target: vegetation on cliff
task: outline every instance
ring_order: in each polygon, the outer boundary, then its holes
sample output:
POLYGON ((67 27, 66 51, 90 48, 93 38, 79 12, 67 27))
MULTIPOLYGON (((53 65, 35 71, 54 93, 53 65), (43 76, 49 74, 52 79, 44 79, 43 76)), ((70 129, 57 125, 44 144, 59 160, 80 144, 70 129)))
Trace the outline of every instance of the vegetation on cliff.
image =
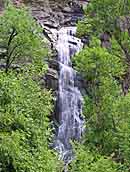
POLYGON ((77 146, 76 151, 77 159, 72 164, 72 171, 87 171, 91 172, 93 171, 102 172, 100 171, 122 172, 129 171, 130 165, 130 156, 129 152, 130 146, 129 142, 130 136, 130 131, 129 127, 130 119, 130 98, 129 87, 126 91, 123 86, 125 80, 128 75, 130 59, 130 43, 129 45, 130 37, 130 29, 129 15, 130 1, 128 0, 107 0, 103 1, 99 0, 92 0, 87 7, 85 11, 85 16, 84 20, 79 22, 77 35, 82 36, 88 35, 89 39, 89 43, 74 59, 75 68, 79 71, 87 82, 87 93, 84 99, 84 115, 86 119, 86 130, 83 143, 83 146, 79 145, 77 146))
MULTIPOLYGON (((81 37, 88 35, 89 39, 89 44, 85 46, 83 50, 73 58, 74 62, 75 68, 83 77, 88 84, 86 87, 86 95, 84 95, 84 113, 86 130, 85 131, 82 143, 74 143, 75 158, 69 167, 70 172, 130 172, 130 100, 129 85, 124 87, 127 77, 129 77, 130 55, 130 15, 129 17, 130 4, 130 0, 94 0, 90 2, 85 10, 85 15, 84 19, 78 23, 78 28, 77 35, 81 37)), ((0 106, 0 172, 58 172, 63 171, 62 164, 57 158, 56 154, 48 146, 52 135, 50 125, 49 116, 53 109, 51 92, 41 87, 38 81, 38 77, 44 74, 47 68, 45 59, 48 55, 47 45, 43 38, 41 28, 37 25, 35 21, 24 6, 19 8, 9 5, 0 17, 0 106)))
POLYGON ((4 64, 5 62, 5 70, 7 73, 11 66, 11 65, 17 62, 22 62, 25 66, 25 64, 30 62, 40 64, 43 58, 43 57, 47 56, 47 50, 46 45, 44 39, 41 38, 42 34, 42 30, 35 21, 31 15, 30 15, 25 7, 19 8, 16 9, 13 5, 8 5, 3 13, 4 14, 0 16, 0 46, 3 50, 3 54, 1 51, 0 57, 1 61, 2 59, 4 64))
POLYGON ((17 9, 13 6, 9 5, 5 10, 2 16, 0 16, 0 49, 1 65, 2 67, 0 73, 0 172, 26 172, 24 171, 32 172, 39 172, 43 171, 52 172, 56 172, 58 169, 58 161, 53 151, 49 147, 49 139, 51 139, 51 131, 50 127, 49 116, 53 109, 51 92, 50 92, 45 89, 41 89, 38 81, 36 82, 38 75, 44 74, 47 67, 43 58, 47 56, 47 50, 46 45, 41 36, 41 30, 32 17, 28 13, 26 8, 22 7, 17 9), (11 65, 19 66, 19 70, 15 70, 11 65))

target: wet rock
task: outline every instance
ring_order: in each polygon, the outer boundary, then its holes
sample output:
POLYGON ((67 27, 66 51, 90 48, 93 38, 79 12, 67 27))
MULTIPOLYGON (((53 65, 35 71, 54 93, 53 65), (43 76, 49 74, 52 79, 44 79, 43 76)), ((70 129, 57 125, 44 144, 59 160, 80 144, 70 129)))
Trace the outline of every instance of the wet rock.
POLYGON ((85 45, 89 45, 90 40, 90 36, 86 35, 87 36, 83 36, 81 39, 82 43, 85 45))
POLYGON ((49 65, 49 68, 51 68, 57 71, 59 71, 59 62, 56 60, 53 59, 48 61, 49 65))
POLYGON ((52 89, 54 91, 58 90, 58 72, 55 70, 51 68, 49 68, 44 78, 42 79, 45 80, 45 84, 48 89, 52 89))
POLYGON ((63 7, 63 12, 67 13, 71 13, 72 11, 72 10, 69 6, 64 8, 63 7))
MULTIPOLYGON (((67 164, 71 161, 73 156, 72 151, 72 147, 70 143, 70 140, 80 140, 82 133, 83 122, 83 118, 81 118, 82 110, 82 96, 78 88, 76 86, 75 88, 74 79, 76 74, 71 65, 71 57, 70 55, 80 51, 82 47, 82 43, 81 40, 73 36, 76 34, 76 27, 64 27, 57 31, 58 36, 56 42, 60 66, 59 74, 59 78, 58 87, 59 85, 57 103, 56 107, 58 114, 55 114, 55 118, 59 125, 56 135, 55 134, 54 144, 53 148, 59 152, 60 156, 60 158, 65 162, 63 163, 67 164), (72 52, 70 53, 70 46, 74 47, 71 50, 72 52)), ((55 36, 55 31, 54 34, 55 36)))

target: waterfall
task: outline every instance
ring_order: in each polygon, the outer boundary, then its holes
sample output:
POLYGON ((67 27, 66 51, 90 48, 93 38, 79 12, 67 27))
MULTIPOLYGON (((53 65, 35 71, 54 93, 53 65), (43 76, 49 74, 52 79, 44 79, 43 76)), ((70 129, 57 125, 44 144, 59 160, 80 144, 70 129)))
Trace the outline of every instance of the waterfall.
POLYGON ((64 27, 59 30, 59 31, 55 30, 51 30, 53 34, 55 41, 55 46, 57 50, 58 54, 59 68, 60 68, 59 73, 59 79, 58 100, 58 110, 59 114, 58 125, 59 125, 55 138, 54 145, 54 149, 58 151, 60 155, 60 159, 64 160, 65 163, 69 163, 72 159, 72 147, 70 141, 73 140, 80 140, 81 137, 83 132, 83 127, 84 121, 82 115, 82 107, 83 99, 79 89, 75 86, 76 72, 72 67, 71 58, 74 54, 79 52, 81 49, 83 45, 80 39, 79 39, 75 37, 76 31, 76 27, 64 27))

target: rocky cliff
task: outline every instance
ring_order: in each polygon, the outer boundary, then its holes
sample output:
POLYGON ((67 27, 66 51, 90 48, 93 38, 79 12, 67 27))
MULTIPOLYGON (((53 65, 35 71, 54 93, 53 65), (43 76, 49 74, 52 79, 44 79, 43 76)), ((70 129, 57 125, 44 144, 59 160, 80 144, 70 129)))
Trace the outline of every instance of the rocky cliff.
MULTIPOLYGON (((40 0, 12 0, 13 3, 18 7, 24 4, 29 7, 30 10, 32 14, 39 24, 44 28, 43 30, 43 34, 49 39, 50 45, 50 47, 53 51, 53 57, 50 61, 49 59, 49 67, 48 72, 45 78, 44 79, 46 82, 46 86, 54 90, 57 90, 58 70, 57 54, 53 45, 54 43, 52 39, 51 41, 51 32, 49 36, 49 29, 53 28, 58 29, 59 29, 64 26, 72 26, 76 25, 77 21, 83 17, 83 12, 82 5, 88 1, 86 0, 40 0)), ((4 7, 5 0, 1 0, 0 3, 0 11, 2 11, 4 7)))
MULTIPOLYGON (((75 25, 76 21, 83 16, 82 3, 88 1, 86 0, 12 0, 12 1, 16 6, 20 6, 23 3, 30 7, 32 12, 32 14, 39 22, 40 23, 50 27, 54 27, 57 28, 61 26, 68 25, 75 25)), ((3 9, 4 3, 6 2, 5 0, 1 0, 0 3, 0 9, 3 9)))
POLYGON ((32 13, 35 18, 39 21, 39 23, 43 25, 43 24, 48 27, 58 28, 62 26, 69 25, 73 25, 76 23, 77 19, 82 17, 83 13, 81 6, 79 2, 80 1, 72 0, 61 0, 63 1, 57 0, 36 0, 38 1, 30 0, 25 0, 24 3, 31 7, 32 13))
POLYGON ((24 0, 25 1, 20 0, 16 2, 16 0, 15 0, 15 4, 18 5, 20 5, 20 3, 23 3, 31 9, 32 14, 39 24, 44 28, 43 32, 44 34, 51 43, 51 47, 53 51, 53 57, 50 61, 49 59, 49 68, 45 78, 44 78, 46 85, 46 87, 53 89, 55 91, 57 90, 58 84, 58 69, 57 54, 53 45, 54 45, 54 40, 52 40, 50 29, 59 29, 64 26, 72 26, 76 25, 77 21, 83 17, 83 14, 82 3, 87 1, 69 0, 24 0))

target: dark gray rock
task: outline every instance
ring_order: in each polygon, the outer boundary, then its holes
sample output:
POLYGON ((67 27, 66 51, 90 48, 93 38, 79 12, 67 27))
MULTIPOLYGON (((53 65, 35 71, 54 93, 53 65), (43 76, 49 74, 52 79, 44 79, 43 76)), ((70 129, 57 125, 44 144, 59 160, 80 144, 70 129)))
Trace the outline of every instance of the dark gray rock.
POLYGON ((49 67, 50 68, 55 69, 53 70, 59 71, 59 62, 56 60, 52 59, 48 61, 49 67))
POLYGON ((81 37, 81 40, 84 45, 89 45, 90 40, 90 36, 88 35, 81 37))
POLYGON ((45 24, 44 25, 51 28, 58 28, 64 25, 68 25, 75 22, 80 18, 83 16, 83 12, 80 4, 79 1, 73 0, 61 0, 63 1, 55 0, 36 0, 38 1, 32 0, 24 0, 24 4, 25 2, 31 9, 33 15, 38 21, 41 25, 45 24))
POLYGON ((55 70, 51 68, 49 68, 44 78, 42 79, 45 80, 45 84, 48 89, 52 89, 54 91, 58 90, 58 72, 55 70))

